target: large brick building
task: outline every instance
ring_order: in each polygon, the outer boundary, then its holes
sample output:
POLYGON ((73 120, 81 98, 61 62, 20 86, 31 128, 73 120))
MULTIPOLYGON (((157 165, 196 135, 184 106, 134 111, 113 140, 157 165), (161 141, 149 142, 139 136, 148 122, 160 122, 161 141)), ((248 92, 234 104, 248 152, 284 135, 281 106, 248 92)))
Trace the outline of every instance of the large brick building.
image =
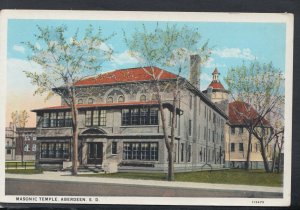
MULTIPOLYGON (((79 144, 78 148, 80 165, 88 166, 117 164, 119 171, 133 170, 154 171, 167 171, 167 151, 163 137, 162 124, 154 89, 155 85, 148 73, 144 72, 150 67, 141 68, 121 69, 84 79, 77 83, 77 105, 79 112, 79 144)), ((226 111, 212 101, 210 96, 203 93, 199 90, 199 78, 188 81, 184 78, 180 78, 181 93, 179 103, 176 110, 177 116, 175 132, 174 163, 175 171, 200 170, 208 165, 214 168, 223 168, 225 161, 225 153, 224 149, 225 143, 225 126, 227 119, 226 111)), ((72 154, 71 141, 72 141, 71 118, 70 108, 63 101, 59 106, 37 109, 33 110, 37 117, 37 139, 39 143, 37 150, 37 157, 40 167, 62 168, 63 164, 69 161, 72 154)), ((170 123, 172 104, 172 85, 176 80, 176 75, 165 70, 155 67, 153 72, 160 75, 160 84, 165 87, 161 93, 165 115, 170 123)), ((199 65, 191 65, 191 71, 199 71, 199 65)), ((197 56, 192 59, 200 60, 197 56)))

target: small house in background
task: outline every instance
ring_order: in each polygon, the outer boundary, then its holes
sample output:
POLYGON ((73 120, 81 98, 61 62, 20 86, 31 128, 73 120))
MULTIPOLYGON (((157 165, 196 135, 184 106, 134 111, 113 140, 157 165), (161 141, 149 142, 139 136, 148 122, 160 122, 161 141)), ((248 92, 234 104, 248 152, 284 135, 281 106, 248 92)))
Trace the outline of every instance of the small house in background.
POLYGON ((21 161, 22 159, 25 161, 31 161, 36 159, 37 140, 36 135, 36 128, 31 127, 19 128, 15 128, 15 127, 11 125, 11 126, 7 127, 5 136, 6 136, 5 159, 7 161, 21 161))

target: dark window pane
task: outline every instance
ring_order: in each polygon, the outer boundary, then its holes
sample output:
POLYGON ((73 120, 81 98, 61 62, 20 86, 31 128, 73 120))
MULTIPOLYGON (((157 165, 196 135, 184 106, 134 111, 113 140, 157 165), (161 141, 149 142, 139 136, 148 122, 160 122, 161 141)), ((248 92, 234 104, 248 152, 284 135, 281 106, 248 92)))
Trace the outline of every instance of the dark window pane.
POLYGON ((139 113, 139 109, 132 109, 131 112, 131 119, 132 125, 139 125, 140 122, 139 121, 140 116, 139 113))
POLYGON ((140 109, 140 124, 143 125, 147 125, 148 123, 148 109, 140 109))
POLYGON ((150 125, 157 125, 158 123, 158 109, 156 108, 150 108, 150 125))
POLYGON ((58 112, 57 119, 57 127, 63 127, 64 125, 64 112, 58 112))
POLYGON ((117 154, 117 142, 112 142, 112 152, 111 150, 112 154, 117 154))
POLYGON ((71 127, 72 125, 72 119, 71 112, 66 112, 65 115, 65 126, 67 127, 71 127))
POLYGON ((130 125, 131 124, 130 121, 130 110, 128 109, 122 109, 122 125, 130 125))
POLYGON ((91 123, 92 111, 86 111, 86 116, 85 120, 86 124, 85 122, 86 126, 91 126, 91 123))
POLYGON ((50 127, 56 127, 57 125, 57 113, 53 112, 54 113, 50 113, 50 127))
POLYGON ((49 127, 49 122, 50 114, 48 113, 44 113, 43 116, 43 127, 49 127))

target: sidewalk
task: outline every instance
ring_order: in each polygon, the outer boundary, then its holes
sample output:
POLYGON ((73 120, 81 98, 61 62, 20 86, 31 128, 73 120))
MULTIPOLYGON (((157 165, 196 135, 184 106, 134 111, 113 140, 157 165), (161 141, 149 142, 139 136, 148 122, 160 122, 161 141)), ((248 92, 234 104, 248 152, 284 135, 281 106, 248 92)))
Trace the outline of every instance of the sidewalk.
POLYGON ((71 176, 71 172, 47 172, 47 171, 42 174, 32 174, 28 175, 24 174, 10 174, 6 173, 4 178, 18 179, 39 180, 54 181, 75 182, 98 183, 122 184, 127 185, 155 186, 163 187, 176 188, 204 189, 219 190, 227 190, 244 191, 265 192, 269 192, 282 193, 284 188, 280 187, 272 187, 260 186, 242 185, 220 184, 201 183, 189 182, 170 182, 166 181, 144 180, 129 179, 117 178, 111 178, 89 177, 85 177, 71 176))

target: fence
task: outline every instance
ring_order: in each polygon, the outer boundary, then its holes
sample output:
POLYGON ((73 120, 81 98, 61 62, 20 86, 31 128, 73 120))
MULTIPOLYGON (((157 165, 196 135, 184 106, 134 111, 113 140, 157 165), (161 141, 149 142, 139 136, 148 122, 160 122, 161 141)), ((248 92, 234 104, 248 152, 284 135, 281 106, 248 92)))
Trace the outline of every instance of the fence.
POLYGON ((25 161, 27 162, 6 162, 5 164, 5 168, 8 169, 25 169, 23 170, 30 169, 35 169, 35 162, 31 161, 29 162, 25 161))

